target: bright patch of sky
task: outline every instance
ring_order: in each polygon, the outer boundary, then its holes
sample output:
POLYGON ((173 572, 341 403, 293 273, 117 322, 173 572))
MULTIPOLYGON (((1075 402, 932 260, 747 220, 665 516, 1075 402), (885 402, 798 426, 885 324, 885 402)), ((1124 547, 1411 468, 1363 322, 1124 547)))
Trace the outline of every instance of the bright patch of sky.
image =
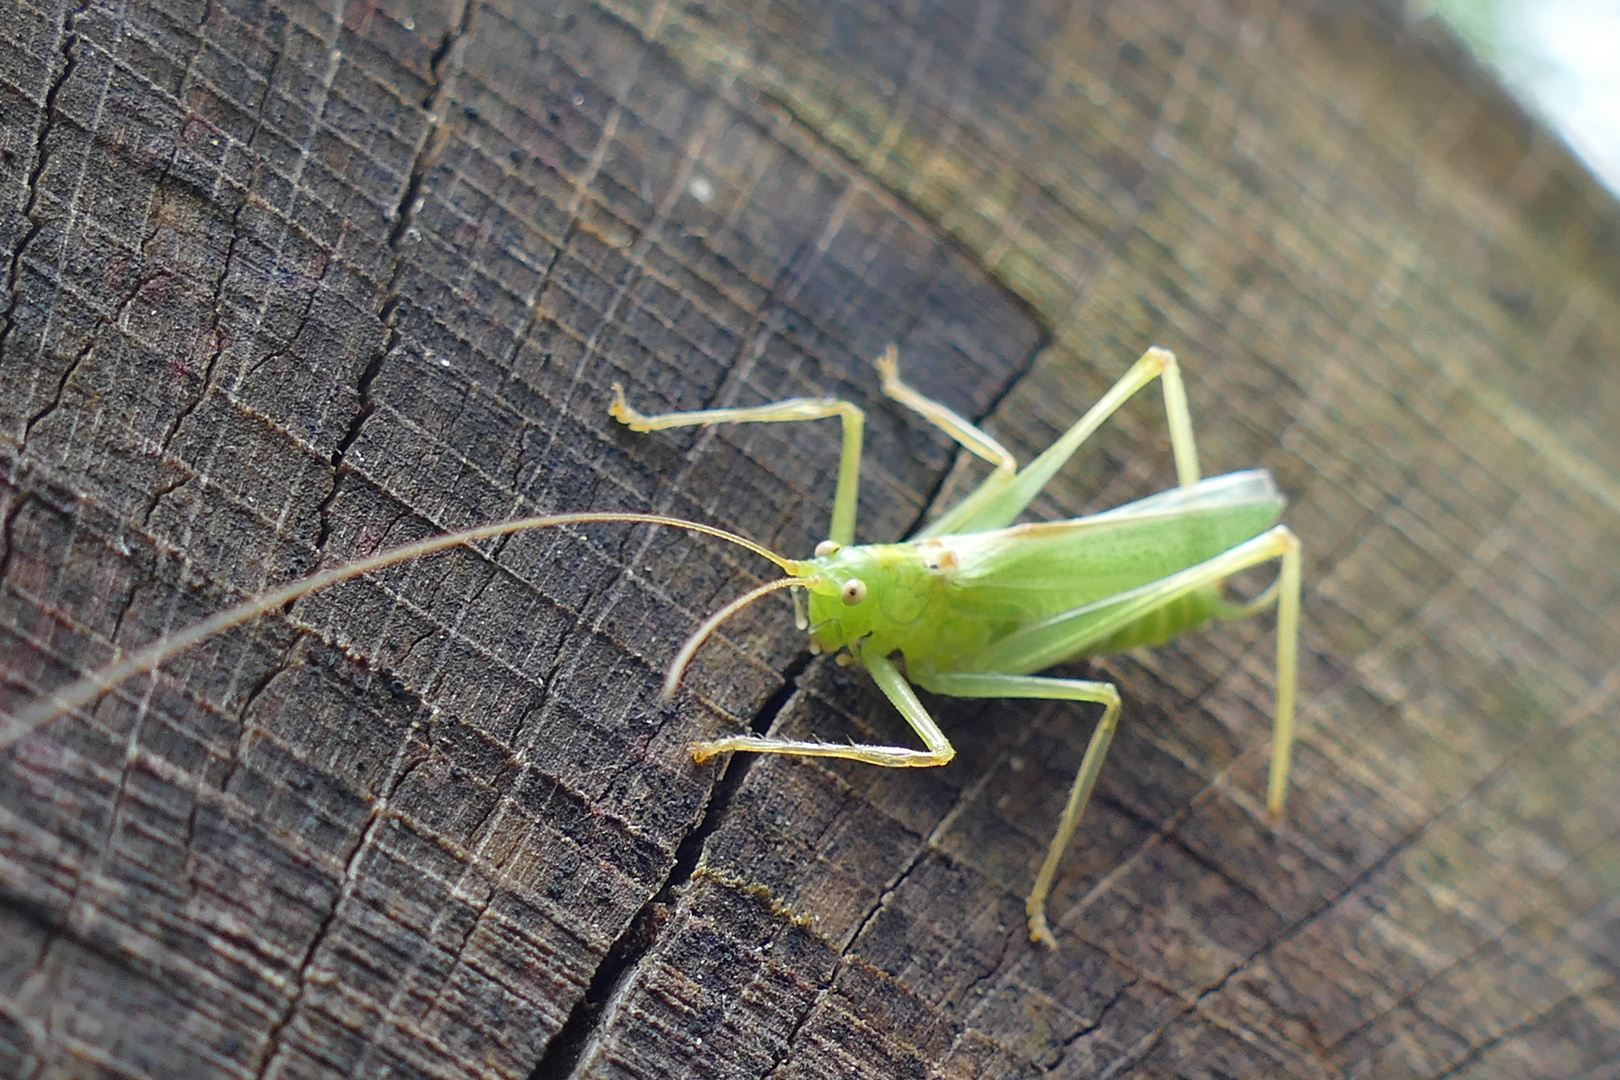
POLYGON ((1620 0, 1418 0, 1417 5, 1446 19, 1488 61, 1496 67, 1508 87, 1559 131, 1568 144, 1610 188, 1620 194, 1620 0))

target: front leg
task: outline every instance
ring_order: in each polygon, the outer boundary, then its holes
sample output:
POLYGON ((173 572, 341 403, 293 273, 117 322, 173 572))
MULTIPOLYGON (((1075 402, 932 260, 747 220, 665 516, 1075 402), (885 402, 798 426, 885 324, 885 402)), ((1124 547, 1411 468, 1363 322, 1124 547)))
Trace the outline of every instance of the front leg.
POLYGON ((859 744, 839 744, 781 739, 752 735, 733 736, 696 743, 692 748, 693 757, 698 763, 727 751, 785 754, 846 759, 886 767, 928 767, 944 765, 955 756, 954 748, 925 709, 910 686, 887 658, 868 654, 859 658, 878 685, 926 745, 924 750, 903 747, 859 744))
POLYGON ((829 538, 841 546, 853 545, 865 414, 858 406, 840 399, 822 398, 795 398, 754 407, 701 410, 654 415, 643 414, 628 405, 621 386, 615 382, 612 387, 614 398, 609 410, 614 418, 639 433, 684 426, 704 426, 726 423, 786 422, 812 420, 836 416, 842 419, 843 438, 829 538))

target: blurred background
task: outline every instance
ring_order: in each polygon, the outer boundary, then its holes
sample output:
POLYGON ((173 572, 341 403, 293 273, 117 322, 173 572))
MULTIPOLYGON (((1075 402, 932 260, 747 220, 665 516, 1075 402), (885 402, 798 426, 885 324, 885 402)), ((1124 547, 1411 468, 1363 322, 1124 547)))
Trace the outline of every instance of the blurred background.
POLYGON ((1620 194, 1620 31, 1620 0, 1418 0, 1417 8, 1447 21, 1498 74, 1506 86, 1530 109, 1544 117, 1609 188, 1620 194))

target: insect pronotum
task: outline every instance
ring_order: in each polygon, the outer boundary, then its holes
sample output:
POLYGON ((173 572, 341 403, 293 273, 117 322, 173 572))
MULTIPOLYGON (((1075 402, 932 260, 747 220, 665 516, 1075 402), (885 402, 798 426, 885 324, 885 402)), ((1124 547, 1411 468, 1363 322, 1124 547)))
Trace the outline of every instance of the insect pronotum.
POLYGON ((1277 605, 1277 674, 1268 810, 1275 817, 1283 808, 1292 743, 1301 573, 1300 543, 1279 520, 1284 501, 1266 470, 1252 470, 1201 480, 1185 391, 1173 353, 1152 347, 1079 421, 1023 470, 1005 448, 968 421, 901 382, 892 345, 877 361, 883 392, 995 467, 991 475, 955 506, 903 543, 855 545, 854 534, 864 412, 839 399, 799 398, 759 406, 646 416, 630 408, 616 385, 611 415, 641 433, 680 426, 841 418, 844 437, 829 534, 809 559, 794 561, 719 528, 663 515, 585 512, 522 518, 429 538, 307 576, 218 613, 49 694, 0 722, 0 753, 38 727, 88 703, 198 643, 332 584, 454 546, 537 528, 611 522, 665 525, 714 536, 758 553, 787 573, 720 608, 693 632, 671 662, 662 691, 668 701, 701 644, 732 614, 768 593, 796 587, 808 595, 808 630, 813 652, 844 651, 867 671, 922 741, 924 749, 734 735, 693 745, 697 762, 731 751, 843 758, 886 767, 939 766, 951 761, 955 750, 915 695, 911 683, 949 697, 1065 699, 1104 707, 1025 905, 1032 939, 1056 947, 1044 908, 1062 855, 1078 826, 1117 724, 1121 697, 1110 682, 1033 675, 1060 662, 1158 644, 1216 620, 1243 618, 1277 605), (1156 378, 1162 381, 1178 487, 1099 514, 1065 521, 1011 525, 1051 477, 1124 402, 1156 378), (1222 594, 1227 576, 1278 559, 1277 580, 1253 601, 1233 602, 1222 594), (891 657, 903 656, 904 675, 891 657))

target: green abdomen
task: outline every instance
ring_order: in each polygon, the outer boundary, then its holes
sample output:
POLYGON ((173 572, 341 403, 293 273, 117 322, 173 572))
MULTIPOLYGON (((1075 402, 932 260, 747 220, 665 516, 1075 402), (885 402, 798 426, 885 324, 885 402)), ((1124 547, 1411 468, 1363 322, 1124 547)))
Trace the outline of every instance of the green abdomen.
POLYGON ((1157 607, 1136 621, 1127 625, 1109 637, 1082 651, 1081 656, 1098 656, 1118 653, 1139 647, 1151 647, 1163 644, 1183 633, 1200 628, 1212 620, 1221 600, 1215 587, 1206 587, 1157 607))

